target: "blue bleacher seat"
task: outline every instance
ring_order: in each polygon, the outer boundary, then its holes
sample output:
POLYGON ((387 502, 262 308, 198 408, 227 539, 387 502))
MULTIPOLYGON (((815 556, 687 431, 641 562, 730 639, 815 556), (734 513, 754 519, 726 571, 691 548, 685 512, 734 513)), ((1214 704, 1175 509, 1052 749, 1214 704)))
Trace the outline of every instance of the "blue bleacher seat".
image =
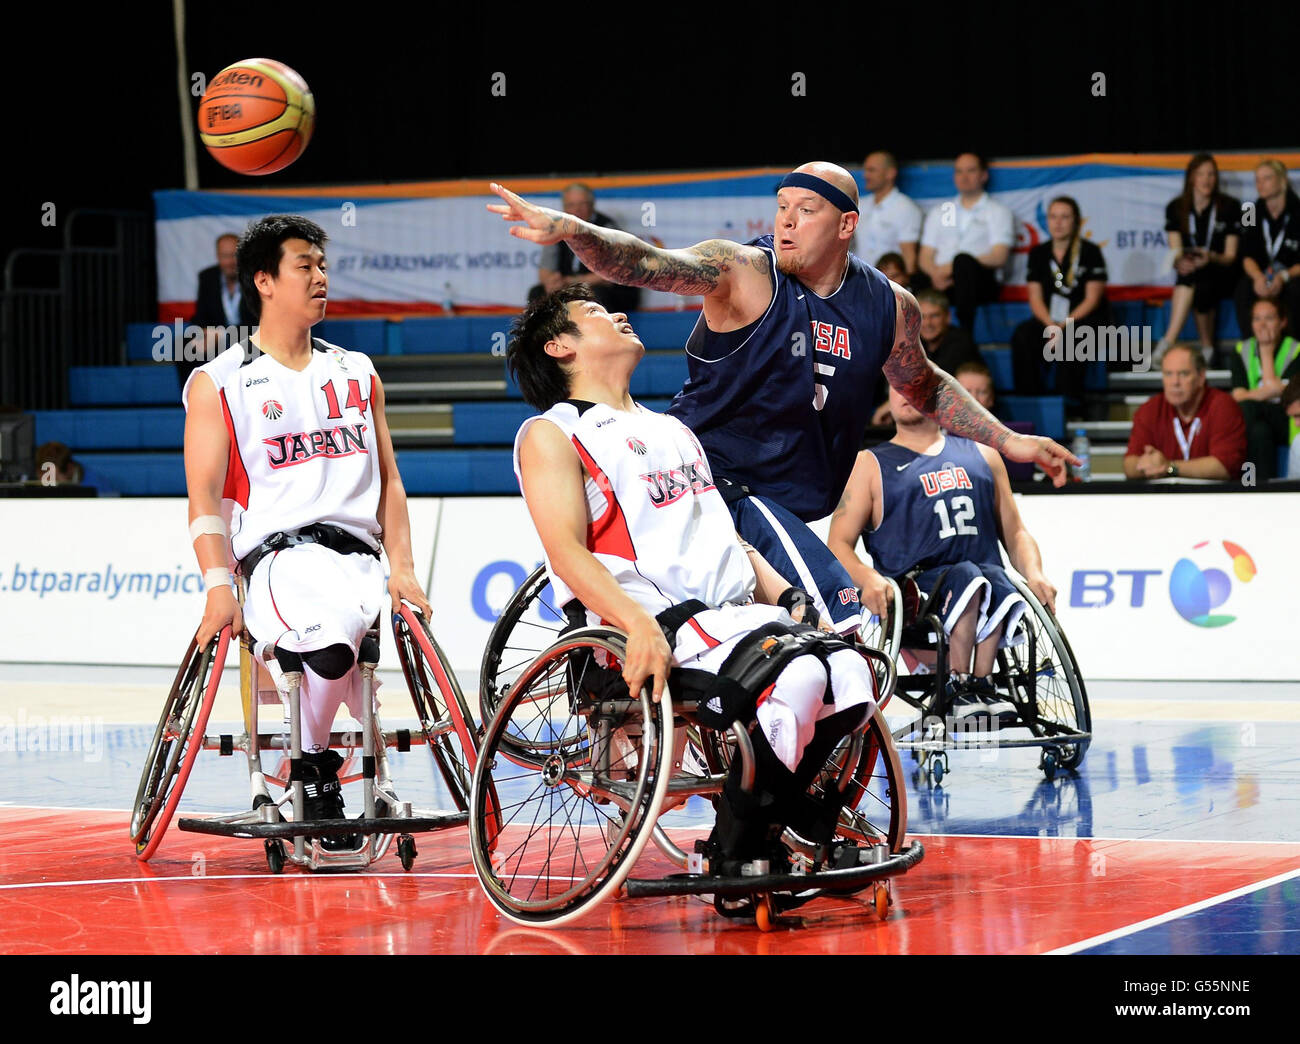
POLYGON ((683 349, 701 313, 692 310, 667 312, 638 312, 629 314, 629 322, 648 351, 673 349, 678 350, 683 349))
POLYGON ((1033 396, 1005 395, 998 398, 998 405, 1009 420, 1026 421, 1033 424, 1035 433, 1055 439, 1061 439, 1065 433, 1065 416, 1064 399, 1060 396, 1033 396))
POLYGON ((326 319, 312 328, 313 335, 345 349, 363 352, 369 356, 384 355, 388 353, 388 321, 377 318, 360 318, 356 319, 326 319))
POLYGON ((90 450, 179 449, 183 447, 185 411, 178 406, 135 409, 93 409, 38 411, 34 412, 37 444, 55 440, 72 447, 75 453, 90 450))
POLYGON ((161 363, 147 366, 74 366, 69 369, 69 401, 72 406, 121 405, 175 405, 180 403, 180 389, 178 371, 174 364, 161 363))
POLYGON ((465 353, 471 351, 470 338, 470 320, 465 317, 408 318, 395 325, 398 336, 399 352, 406 354, 445 353, 465 353))
POLYGON ((513 469, 512 454, 509 449, 455 449, 451 450, 398 450, 397 463, 407 493, 412 495, 491 494, 518 494, 518 488, 513 469))
POLYGON ((993 379, 994 387, 997 391, 1009 391, 1014 388, 1013 369, 1011 352, 1009 348, 986 348, 980 348, 980 353, 990 370, 993 379))
POLYGON ((103 453, 79 451, 75 456, 86 468, 102 476, 112 487, 123 495, 146 496, 186 496, 186 487, 183 454, 179 452, 165 453, 103 453))
POLYGON ((153 349, 156 342, 155 331, 159 328, 159 324, 143 322, 127 323, 126 330, 126 337, 127 359, 132 362, 142 362, 153 361, 153 349))

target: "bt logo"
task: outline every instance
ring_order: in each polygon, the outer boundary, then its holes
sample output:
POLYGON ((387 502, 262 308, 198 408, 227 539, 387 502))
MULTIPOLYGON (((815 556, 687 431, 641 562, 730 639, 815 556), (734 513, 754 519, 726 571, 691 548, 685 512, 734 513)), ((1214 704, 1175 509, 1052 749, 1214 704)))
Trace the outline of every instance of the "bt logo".
MULTIPOLYGON (((532 570, 520 563, 509 560, 499 560, 488 563, 478 572, 471 586, 471 604, 473 611, 478 618, 489 623, 496 621, 511 596, 525 581, 532 570)), ((543 590, 534 610, 546 622, 560 621, 562 617, 550 609, 554 602, 554 596, 549 583, 543 590)))
MULTIPOLYGON (((1232 592, 1232 580, 1220 566, 1230 566, 1239 583, 1249 583, 1258 573, 1250 554, 1232 541, 1218 541, 1202 541, 1194 545, 1189 556, 1181 557, 1174 565, 1169 577, 1169 596, 1174 608, 1183 619, 1199 627, 1216 628, 1233 622, 1237 617, 1227 614, 1212 614, 1213 610, 1224 604, 1232 592)), ((1121 578, 1128 578, 1130 608, 1142 608, 1146 601, 1149 579, 1163 575, 1163 570, 1128 569, 1124 570, 1076 570, 1072 575, 1069 605, 1073 608, 1102 608, 1115 602, 1117 586, 1122 588, 1121 578)))

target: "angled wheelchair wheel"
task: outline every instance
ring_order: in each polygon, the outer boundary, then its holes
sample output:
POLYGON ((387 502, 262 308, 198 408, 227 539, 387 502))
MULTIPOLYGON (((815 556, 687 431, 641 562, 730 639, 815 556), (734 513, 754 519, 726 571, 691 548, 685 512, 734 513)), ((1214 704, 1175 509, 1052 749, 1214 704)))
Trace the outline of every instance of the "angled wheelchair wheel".
POLYGON ((490 632, 481 667, 479 693, 481 718, 486 723, 494 716, 503 696, 518 679, 523 670, 556 641, 567 622, 559 606, 555 604, 544 565, 539 565, 512 596, 490 632))
POLYGON ((151 858, 162 839, 183 793, 185 785, 203 743, 204 732, 220 682, 231 635, 228 625, 201 650, 193 638, 173 683, 152 740, 136 796, 130 827, 130 835, 139 860, 146 861, 151 858))
POLYGON ((458 810, 467 811, 470 807, 470 794, 478 748, 478 738, 470 710, 454 674, 422 615, 404 603, 393 617, 394 636, 399 660, 427 743, 438 772, 458 810))
POLYGON ((487 727, 474 780, 470 826, 471 852, 481 885, 494 906, 515 923, 559 925, 575 919, 617 892, 652 834, 674 761, 670 694, 655 704, 646 689, 632 697, 621 679, 625 638, 607 628, 582 628, 554 644, 524 670, 503 696, 499 709, 487 727), (489 784, 499 797, 500 827, 494 854, 489 837, 492 821, 489 784))
POLYGON ((907 827, 907 798, 902 766, 883 715, 877 706, 863 731, 840 744, 819 779, 814 784, 814 791, 836 785, 845 796, 837 836, 863 845, 882 846, 891 854, 900 852, 904 846, 907 827))
POLYGON ((1054 768, 1074 769, 1081 763, 1090 744, 1087 738, 1069 741, 1070 733, 1091 733, 1091 717, 1084 683, 1074 656, 1057 620, 1018 577, 1007 573, 1029 606, 1016 625, 1018 641, 999 651, 999 663, 1005 684, 1018 710, 1021 722, 1037 736, 1061 737, 1059 758, 1055 758, 1054 768))

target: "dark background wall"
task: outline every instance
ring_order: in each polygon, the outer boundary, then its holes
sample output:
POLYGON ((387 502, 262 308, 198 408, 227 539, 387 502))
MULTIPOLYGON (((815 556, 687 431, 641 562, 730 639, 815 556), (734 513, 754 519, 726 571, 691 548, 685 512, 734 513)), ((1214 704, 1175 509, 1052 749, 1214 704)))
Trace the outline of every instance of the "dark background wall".
MULTIPOLYGON (((303 73, 315 93, 320 121, 311 147, 290 169, 258 180, 231 175, 198 149, 203 188, 797 164, 814 156, 855 163, 872 147, 890 147, 904 159, 945 158, 972 147, 995 157, 1083 152, 1282 148, 1297 145, 1297 90, 1294 78, 1295 16, 1276 3, 1269 14, 1204 15, 1200 6, 1169 2, 1071 5, 1024 4, 790 5, 774 18, 741 23, 730 12, 656 5, 607 15, 587 4, 489 18, 483 5, 386 4, 313 5, 227 2, 187 4, 186 59, 190 69, 211 75, 236 59, 275 56, 303 73), (506 97, 490 94, 494 72, 506 73, 506 97), (806 75, 806 97, 791 96, 791 75, 806 75), (1091 90, 1097 72, 1105 74, 1105 96, 1091 90)), ((184 185, 171 4, 69 7, 47 38, 10 36, 6 191, 0 209, 0 247, 54 245, 59 231, 40 225, 41 203, 147 208, 152 189, 184 185)))

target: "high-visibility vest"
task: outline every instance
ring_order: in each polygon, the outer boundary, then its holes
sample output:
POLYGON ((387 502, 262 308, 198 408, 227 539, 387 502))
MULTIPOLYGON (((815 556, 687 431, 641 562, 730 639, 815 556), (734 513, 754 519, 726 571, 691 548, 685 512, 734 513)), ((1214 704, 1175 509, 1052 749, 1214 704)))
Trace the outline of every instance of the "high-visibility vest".
MULTIPOLYGON (((1253 337, 1237 343, 1236 349, 1245 367, 1248 389, 1253 389, 1258 386, 1261 378, 1261 364, 1257 339, 1253 337)), ((1280 376, 1300 353, 1300 341, 1288 336, 1281 343, 1275 352, 1274 365, 1275 375, 1280 376)), ((1295 418, 1289 418, 1289 442, 1293 442, 1300 431, 1300 427, 1295 418)))

